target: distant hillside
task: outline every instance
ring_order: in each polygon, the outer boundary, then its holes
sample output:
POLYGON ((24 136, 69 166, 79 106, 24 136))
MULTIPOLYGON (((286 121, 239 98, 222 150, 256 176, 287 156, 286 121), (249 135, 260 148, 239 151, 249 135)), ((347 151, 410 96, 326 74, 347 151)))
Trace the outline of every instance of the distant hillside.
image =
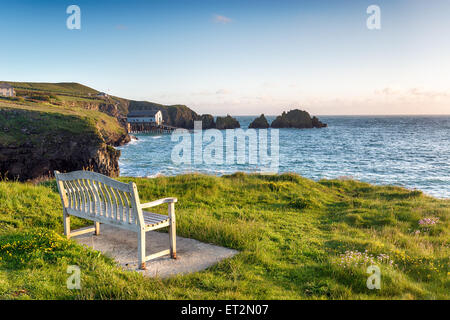
POLYGON ((12 85, 16 89, 34 90, 39 91, 45 91, 55 93, 69 94, 78 95, 86 95, 90 94, 94 95, 100 92, 96 90, 78 83, 44 83, 22 82, 6 82, 12 85))
POLYGON ((113 96, 106 98, 97 97, 99 91, 78 83, 42 83, 20 82, 7 82, 15 88, 18 97, 30 100, 43 100, 58 105, 73 107, 78 107, 90 110, 97 110, 117 118, 123 126, 125 123, 125 119, 129 111, 136 110, 161 110, 165 123, 173 126, 190 129, 193 128, 194 120, 201 120, 201 116, 186 106, 184 105, 164 105, 152 102, 144 101, 135 101, 113 96))
POLYGON ((10 179, 28 180, 51 175, 54 170, 65 171, 71 171, 85 169, 91 169, 104 174, 115 176, 119 174, 118 160, 121 152, 110 147, 126 143, 130 138, 119 120, 123 111, 127 109, 127 104, 118 99, 103 99, 95 97, 98 91, 76 83, 61 83, 57 84, 43 83, 23 83, 9 82, 15 89, 17 96, 10 98, 0 97, 0 177, 6 177, 10 179))
POLYGON ((52 175, 54 170, 71 171, 90 168, 98 172, 116 177, 119 173, 118 160, 121 152, 110 147, 126 143, 131 139, 125 130, 126 116, 130 110, 161 110, 166 124, 189 129, 193 128, 194 121, 203 118, 186 106, 180 105, 168 106, 145 101, 135 101, 113 96, 103 97, 97 96, 99 91, 77 83, 49 83, 7 82, 15 88, 16 96, 11 98, 0 97, 0 176, 12 179, 27 180, 52 175))

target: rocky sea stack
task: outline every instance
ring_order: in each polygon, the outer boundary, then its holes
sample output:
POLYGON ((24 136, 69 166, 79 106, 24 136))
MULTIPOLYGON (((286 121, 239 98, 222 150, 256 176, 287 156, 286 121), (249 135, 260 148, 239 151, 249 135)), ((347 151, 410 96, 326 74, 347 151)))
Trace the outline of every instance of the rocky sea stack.
POLYGON ((266 129, 270 127, 268 122, 264 115, 265 114, 261 114, 261 116, 255 119, 249 126, 249 128, 260 129, 266 129))
POLYGON ((225 129, 231 129, 240 128, 240 123, 234 118, 229 115, 225 116, 227 117, 217 117, 216 122, 216 128, 220 130, 225 129))
POLYGON ((202 129, 206 130, 207 129, 211 129, 216 128, 216 124, 212 115, 208 114, 203 114, 200 119, 202 122, 202 129))
POLYGON ((283 112, 281 116, 279 116, 272 122, 271 127, 274 128, 297 128, 301 129, 306 128, 320 128, 327 127, 327 124, 321 123, 317 117, 311 118, 310 114, 304 110, 295 109, 288 112, 283 112))

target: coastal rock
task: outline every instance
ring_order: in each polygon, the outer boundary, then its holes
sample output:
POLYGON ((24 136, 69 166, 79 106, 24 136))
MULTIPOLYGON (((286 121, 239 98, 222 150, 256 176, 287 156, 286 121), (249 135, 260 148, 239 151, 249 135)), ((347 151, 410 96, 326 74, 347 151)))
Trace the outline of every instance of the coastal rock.
POLYGON ((262 129, 264 129, 269 128, 269 124, 267 120, 264 115, 265 114, 261 114, 261 116, 255 119, 249 126, 249 128, 262 129))
POLYGON ((316 117, 312 118, 308 112, 302 110, 296 109, 288 112, 283 112, 281 116, 279 116, 272 122, 271 127, 274 128, 320 128, 328 126, 321 122, 316 117))
POLYGON ((98 105, 98 110, 116 118, 119 117, 120 113, 118 106, 110 103, 107 104, 105 103, 98 105))
POLYGON ((212 115, 208 114, 205 114, 201 116, 199 120, 203 121, 202 122, 202 129, 206 130, 207 129, 211 129, 216 128, 216 124, 212 115))
POLYGON ((327 127, 327 124, 323 123, 315 116, 313 116, 312 120, 312 124, 314 128, 322 128, 327 127))
POLYGON ((108 176, 117 177, 119 174, 119 169, 118 160, 121 152, 105 144, 97 144, 93 141, 85 140, 74 141, 66 138, 63 139, 56 139, 65 144, 65 148, 55 143, 57 141, 51 139, 43 141, 38 145, 23 144, 15 146, 8 146, 0 145, 0 173, 10 179, 16 179, 20 181, 24 181, 44 177, 51 177, 55 169, 63 172, 67 172, 86 169, 101 173, 108 176))
POLYGON ((25 181, 43 177, 52 177, 54 169, 64 172, 87 169, 95 171, 110 176, 115 177, 119 175, 119 168, 118 161, 121 153, 105 141, 107 140, 113 145, 120 145, 129 141, 129 136, 124 134, 105 138, 100 132, 88 122, 81 118, 57 114, 52 114, 27 110, 0 109, 0 128, 3 121, 9 123, 9 133, 0 135, 0 175, 9 179, 16 179, 20 181, 25 181))
POLYGON ((231 129, 240 128, 240 123, 234 118, 229 115, 225 116, 227 117, 217 117, 216 122, 216 128, 220 130, 225 129, 231 129))

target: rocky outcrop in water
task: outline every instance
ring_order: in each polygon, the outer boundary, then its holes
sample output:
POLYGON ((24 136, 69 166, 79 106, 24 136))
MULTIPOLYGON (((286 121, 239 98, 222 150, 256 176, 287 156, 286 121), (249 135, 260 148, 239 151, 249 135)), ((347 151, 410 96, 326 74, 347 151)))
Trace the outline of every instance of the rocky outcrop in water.
POLYGON ((205 114, 201 116, 199 120, 202 121, 202 129, 206 130, 207 129, 211 129, 216 128, 216 124, 212 115, 208 114, 205 114))
POLYGON ((320 120, 316 117, 311 118, 310 114, 302 110, 296 109, 288 112, 283 112, 281 116, 279 116, 272 122, 271 127, 274 128, 301 128, 299 129, 308 128, 322 128, 327 126, 327 125, 319 121, 320 120))
POLYGON ((269 124, 266 118, 265 118, 264 114, 261 114, 261 116, 255 119, 249 126, 249 128, 260 129, 264 129, 269 128, 269 124))
POLYGON ((327 127, 327 124, 323 123, 315 116, 313 116, 312 120, 312 124, 314 128, 322 128, 327 127))
POLYGON ((216 122, 216 128, 220 130, 225 129, 231 129, 240 128, 240 123, 234 118, 229 115, 225 116, 227 117, 217 117, 216 122))

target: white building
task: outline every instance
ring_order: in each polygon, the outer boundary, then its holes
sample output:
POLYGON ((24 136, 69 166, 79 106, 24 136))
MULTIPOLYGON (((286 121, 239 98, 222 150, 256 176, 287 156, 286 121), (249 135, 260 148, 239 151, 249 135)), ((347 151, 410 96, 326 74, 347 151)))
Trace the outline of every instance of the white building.
POLYGON ((105 92, 101 92, 96 95, 96 96, 100 98, 108 98, 108 94, 104 93, 105 92))
POLYGON ((10 85, 6 83, 0 83, 0 96, 11 97, 15 96, 15 92, 14 88, 10 85))
POLYGON ((127 116, 127 122, 130 123, 153 123, 157 125, 161 125, 163 122, 162 114, 160 110, 140 110, 136 111, 130 111, 130 112, 127 116))

